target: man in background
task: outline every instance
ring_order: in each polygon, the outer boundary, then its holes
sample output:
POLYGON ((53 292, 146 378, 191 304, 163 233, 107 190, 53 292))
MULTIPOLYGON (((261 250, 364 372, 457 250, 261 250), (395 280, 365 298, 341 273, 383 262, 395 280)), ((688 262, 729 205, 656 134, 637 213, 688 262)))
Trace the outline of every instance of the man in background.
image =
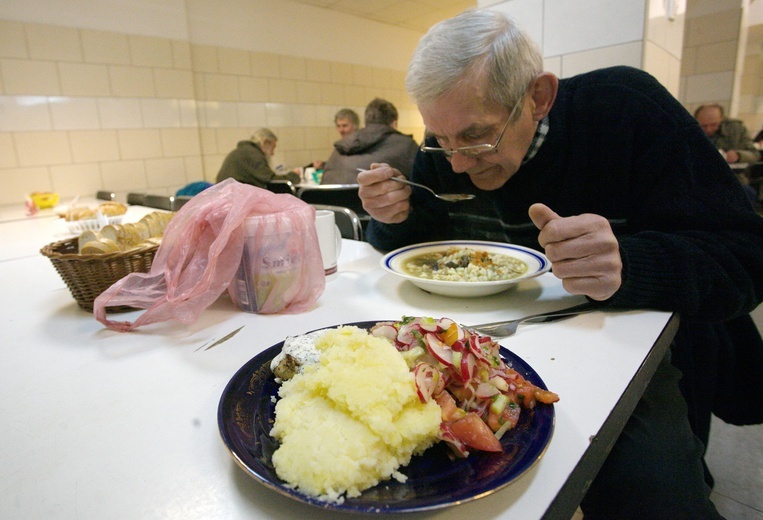
MULTIPOLYGON (((272 131, 266 128, 262 128, 253 133, 250 139, 238 142, 237 147, 227 155, 216 178, 216 182, 220 182, 228 178, 232 178, 242 183, 250 184, 262 188, 267 188, 267 184, 276 177, 277 173, 270 168, 269 161, 274 153, 277 143, 277 137, 272 131)), ((295 183, 299 183, 300 175, 294 172, 290 172, 285 175, 278 177, 287 179, 295 183)))
POLYGON ((398 113, 393 103, 377 97, 369 103, 365 111, 365 127, 348 135, 334 144, 335 149, 325 165, 321 184, 356 184, 358 169, 368 169, 372 163, 386 163, 402 172, 407 178, 410 174, 418 147, 412 136, 403 134, 397 130, 398 113))
POLYGON ((705 133, 718 150, 722 151, 727 162, 731 164, 740 162, 747 163, 760 161, 760 154, 742 121, 725 117, 723 107, 718 104, 704 104, 697 108, 694 115, 705 133))
MULTIPOLYGON (((336 128, 339 133, 341 138, 345 138, 357 130, 360 126, 360 122, 358 114, 354 110, 347 108, 341 108, 335 115, 334 120, 336 128)), ((318 170, 323 170, 325 166, 325 161, 317 160, 306 166, 306 168, 314 168, 318 170)))
POLYGON ((358 130, 360 126, 360 122, 358 114, 354 110, 347 108, 343 108, 336 113, 334 120, 336 128, 342 139, 346 138, 350 134, 358 130))

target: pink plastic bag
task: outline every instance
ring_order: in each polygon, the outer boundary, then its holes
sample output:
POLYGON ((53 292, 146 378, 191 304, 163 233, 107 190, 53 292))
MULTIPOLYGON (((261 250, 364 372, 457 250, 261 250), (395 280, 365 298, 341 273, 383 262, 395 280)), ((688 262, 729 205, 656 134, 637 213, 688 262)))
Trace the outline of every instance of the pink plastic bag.
POLYGON ((147 324, 176 319, 187 324, 195 322, 202 311, 217 299, 230 285, 241 264, 245 240, 249 249, 254 250, 266 245, 267 236, 250 232, 254 221, 273 222, 294 232, 289 239, 290 249, 302 259, 288 294, 266 299, 256 311, 260 313, 288 312, 295 313, 308 310, 323 292, 325 285, 323 266, 314 225, 315 213, 312 207, 292 195, 275 193, 228 179, 196 195, 178 211, 168 225, 150 271, 146 273, 133 273, 118 281, 96 298, 93 311, 96 319, 111 329, 124 332, 147 324), (106 316, 106 307, 124 305, 147 310, 134 322, 109 320, 106 316), (245 225, 247 218, 266 214, 268 219, 252 219, 245 225))

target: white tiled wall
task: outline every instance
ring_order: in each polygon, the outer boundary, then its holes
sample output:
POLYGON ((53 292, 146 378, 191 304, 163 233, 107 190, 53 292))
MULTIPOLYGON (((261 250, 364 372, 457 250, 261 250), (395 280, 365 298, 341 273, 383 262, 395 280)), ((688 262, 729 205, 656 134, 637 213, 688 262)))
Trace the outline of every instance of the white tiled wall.
POLYGON ((644 0, 632 0, 625 2, 614 2, 603 0, 544 0, 544 31, 543 48, 544 54, 549 56, 566 55, 634 42, 640 42, 643 38, 644 0))
POLYGON ((546 69, 562 77, 567 77, 583 72, 614 65, 628 65, 641 68, 642 63, 644 28, 645 0, 631 0, 627 2, 613 2, 606 0, 508 0, 500 2, 482 0, 477 4, 481 7, 487 7, 511 15, 530 35, 542 50, 546 69))
POLYGON ((742 12, 740 0, 693 0, 687 4, 686 24, 682 65, 680 98, 691 111, 702 103, 717 102, 729 110, 734 92, 735 71, 737 62, 737 50, 742 12))
POLYGON ((424 134, 420 117, 404 92, 405 65, 420 34, 350 17, 331 17, 327 11, 282 0, 171 0, 149 3, 137 0, 80 0, 76 12, 65 4, 38 0, 4 0, 0 5, 0 174, 4 182, 0 203, 18 203, 31 191, 54 190, 65 198, 109 188, 123 198, 129 190, 171 194, 186 183, 204 179, 212 182, 225 155, 260 126, 271 127, 280 138, 274 163, 296 166, 327 158, 338 135, 333 126, 333 114, 340 108, 350 106, 362 116, 366 103, 376 96, 393 101, 400 113, 399 128, 419 138, 424 134), (317 31, 316 37, 294 37, 317 31), (356 44, 360 38, 368 38, 362 46, 356 44))
POLYGON ((562 77, 567 77, 599 68, 617 65, 627 65, 646 70, 655 76, 676 96, 679 90, 680 66, 684 19, 684 0, 677 0, 679 15, 671 22, 665 17, 663 0, 631 0, 627 2, 614 2, 607 0, 508 0, 504 1, 484 0, 477 5, 503 12, 513 17, 521 26, 525 28, 542 49, 546 69, 562 77))
POLYGON ((753 137, 763 128, 763 43, 763 2, 758 0, 750 5, 747 13, 745 26, 746 36, 745 54, 742 63, 742 72, 739 77, 740 84, 738 93, 737 116, 744 120, 753 137))
POLYGON ((674 96, 679 97, 681 76, 681 67, 686 16, 686 0, 675 0, 672 4, 673 10, 668 12, 669 7, 665 0, 648 0, 645 28, 644 52, 642 63, 642 68, 660 80, 663 84, 674 96))

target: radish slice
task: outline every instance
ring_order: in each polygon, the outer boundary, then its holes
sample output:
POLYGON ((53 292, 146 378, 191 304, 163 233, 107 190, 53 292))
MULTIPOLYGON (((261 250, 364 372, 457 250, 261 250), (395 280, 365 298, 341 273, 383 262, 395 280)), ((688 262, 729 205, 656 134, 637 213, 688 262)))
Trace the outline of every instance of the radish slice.
POLYGON ((440 378, 440 374, 435 368, 428 364, 423 362, 417 364, 413 370, 415 383, 418 396, 422 403, 427 403, 431 398, 438 384, 440 378))
POLYGON ((417 318, 416 322, 423 331, 430 332, 438 332, 440 328, 439 323, 435 320, 431 318, 417 318))
POLYGON ((424 338, 429 351, 438 361, 448 367, 452 367, 452 350, 443 343, 435 333, 427 333, 424 338))
POLYGON ((477 336, 470 336, 467 341, 469 349, 477 358, 481 363, 490 364, 485 353, 480 347, 479 340, 478 342, 477 336))
POLYGON ((394 344, 396 339, 397 339, 398 333, 397 329, 391 324, 387 323, 379 324, 370 330, 370 333, 374 336, 379 337, 383 337, 389 340, 394 344))
POLYGON ((463 381, 468 381, 472 379, 474 375, 476 370, 477 358, 470 352, 465 352, 462 357, 460 369, 460 376, 463 381))
POLYGON ((467 446, 456 437, 451 430, 449 425, 445 423, 441 423, 439 435, 440 439, 447 443, 457 458, 464 458, 468 457, 469 453, 467 446))

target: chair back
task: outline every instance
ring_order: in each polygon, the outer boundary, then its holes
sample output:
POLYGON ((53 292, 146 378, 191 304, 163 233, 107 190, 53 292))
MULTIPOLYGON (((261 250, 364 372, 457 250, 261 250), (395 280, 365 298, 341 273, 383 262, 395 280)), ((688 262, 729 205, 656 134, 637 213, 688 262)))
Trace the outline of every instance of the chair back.
POLYGON ((102 190, 103 191, 97 191, 96 198, 100 200, 113 201, 117 198, 114 192, 102 190))
POLYGON ((285 179, 273 179, 267 183, 267 189, 272 192, 277 193, 285 193, 297 196, 297 190, 293 183, 289 180, 285 179))
POLYGON ((173 207, 174 197, 165 195, 158 195, 146 194, 144 200, 143 205, 149 207, 171 211, 173 211, 173 207))
POLYGON ((358 193, 359 189, 359 184, 327 184, 323 185, 316 185, 300 186, 297 191, 297 196, 304 201, 311 204, 321 204, 346 207, 355 212, 361 221, 370 219, 363 207, 358 193))
POLYGON ((317 210, 326 210, 333 211, 335 215, 335 220, 343 238, 351 239, 359 241, 363 241, 363 228, 360 220, 357 214, 352 210, 346 207, 320 204, 310 204, 317 210))
POLYGON ((756 181, 760 184, 760 179, 763 178, 763 162, 756 162, 750 164, 746 170, 746 175, 750 181, 756 181))
POLYGON ((189 201, 193 198, 192 196, 183 195, 179 196, 172 197, 172 211, 177 211, 185 205, 189 201))
POLYGON ((756 201, 756 209, 759 213, 763 208, 763 190, 760 185, 763 184, 763 162, 757 162, 751 164, 746 171, 747 181, 754 192, 756 201))
POLYGON ((145 193, 127 193, 127 203, 131 205, 143 205, 145 200, 145 193))

